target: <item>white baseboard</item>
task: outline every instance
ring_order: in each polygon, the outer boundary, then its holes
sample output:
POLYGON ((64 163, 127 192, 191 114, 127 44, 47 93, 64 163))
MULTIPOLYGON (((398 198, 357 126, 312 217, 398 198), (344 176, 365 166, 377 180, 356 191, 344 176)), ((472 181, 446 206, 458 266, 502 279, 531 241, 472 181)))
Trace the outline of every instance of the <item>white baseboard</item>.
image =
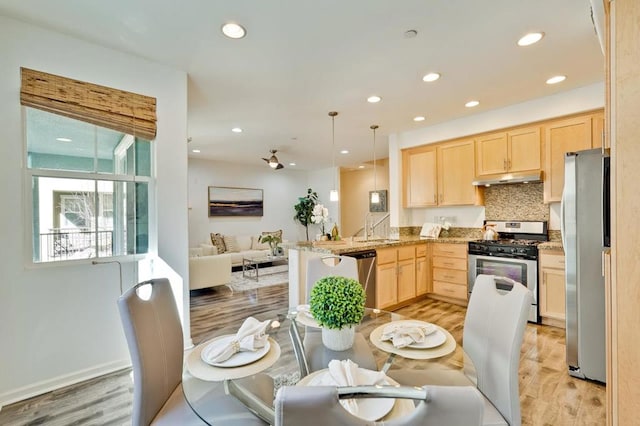
POLYGON ((131 366, 130 359, 115 361, 65 375, 32 384, 0 394, 0 410, 4 406, 30 398, 57 389, 87 380, 123 369, 131 366))

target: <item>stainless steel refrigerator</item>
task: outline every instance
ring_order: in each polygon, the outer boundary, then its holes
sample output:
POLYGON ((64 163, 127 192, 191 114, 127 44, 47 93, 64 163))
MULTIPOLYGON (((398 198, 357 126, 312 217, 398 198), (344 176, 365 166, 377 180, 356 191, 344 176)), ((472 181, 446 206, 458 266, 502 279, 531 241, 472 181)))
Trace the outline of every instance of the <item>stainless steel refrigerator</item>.
POLYGON ((569 375, 605 382, 606 376, 605 333, 605 290, 602 269, 603 233, 603 156, 600 149, 589 150, 565 154, 565 178, 561 209, 561 227, 565 258, 566 312, 566 352, 569 375))

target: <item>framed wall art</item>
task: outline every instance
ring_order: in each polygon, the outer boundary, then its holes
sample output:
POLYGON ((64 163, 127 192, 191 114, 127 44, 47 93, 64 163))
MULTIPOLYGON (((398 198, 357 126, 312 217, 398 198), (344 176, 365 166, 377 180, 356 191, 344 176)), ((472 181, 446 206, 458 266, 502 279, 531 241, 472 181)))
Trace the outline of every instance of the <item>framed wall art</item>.
POLYGON ((208 186, 208 201, 209 217, 232 216, 263 216, 263 189, 224 187, 208 186))

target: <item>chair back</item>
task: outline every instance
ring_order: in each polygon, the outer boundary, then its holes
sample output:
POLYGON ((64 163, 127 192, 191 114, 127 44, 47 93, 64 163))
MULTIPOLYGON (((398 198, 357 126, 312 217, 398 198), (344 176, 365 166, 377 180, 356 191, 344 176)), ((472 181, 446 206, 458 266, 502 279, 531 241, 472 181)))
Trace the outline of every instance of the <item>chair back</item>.
POLYGON ((312 288, 319 279, 329 276, 340 276, 354 279, 359 281, 357 260, 355 258, 346 256, 324 256, 322 257, 313 257, 308 259, 306 267, 306 300, 309 300, 312 288))
POLYGON ((384 397, 414 399, 420 401, 415 410, 408 414, 394 419, 389 419, 377 424, 392 426, 427 424, 443 426, 473 426, 482 424, 483 410, 483 399, 478 390, 470 386, 425 386, 421 389, 409 387, 387 387, 369 386, 347 387, 319 386, 298 387, 284 386, 278 390, 275 401, 275 426, 296 426, 300 425, 311 426, 339 425, 350 426, 371 425, 372 423, 351 414, 340 405, 339 399, 348 398, 377 398, 384 397))
POLYGON ((133 426, 149 425, 182 380, 183 354, 183 336, 177 308, 170 283, 166 277, 141 283, 128 290, 119 298, 118 303, 121 319, 125 333, 132 362, 134 377, 134 395, 132 421, 133 426))
POLYGON ((490 275, 477 275, 470 298, 464 323, 463 340, 463 348, 473 361, 477 374, 478 388, 492 403, 510 425, 521 425, 518 373, 521 346, 533 295, 524 285, 507 278, 490 275), (499 291, 496 287, 496 280, 513 285, 510 291, 499 291))

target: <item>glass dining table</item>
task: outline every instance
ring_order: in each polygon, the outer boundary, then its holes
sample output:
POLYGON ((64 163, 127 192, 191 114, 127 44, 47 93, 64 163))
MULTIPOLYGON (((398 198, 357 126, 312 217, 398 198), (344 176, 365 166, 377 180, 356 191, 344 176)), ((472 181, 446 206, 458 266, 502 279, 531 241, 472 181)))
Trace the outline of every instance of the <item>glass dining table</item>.
POLYGON ((261 321, 270 320, 267 331, 270 345, 266 355, 252 363, 229 368, 214 367, 204 362, 201 355, 203 349, 212 341, 227 335, 234 335, 242 324, 242 320, 209 334, 210 338, 186 353, 182 385, 185 398, 192 409, 205 423, 212 425, 262 425, 267 423, 261 419, 260 411, 255 411, 253 401, 258 400, 264 405, 272 408, 275 390, 281 386, 301 384, 308 380, 304 378, 321 368, 326 367, 330 359, 350 359, 363 368, 379 370, 445 368, 463 371, 466 376, 473 377, 475 372, 469 358, 447 330, 436 326, 444 336, 443 343, 428 349, 395 348, 390 342, 381 340, 381 332, 389 323, 413 320, 396 313, 367 308, 363 320, 356 327, 356 343, 351 350, 336 352, 321 347, 320 330, 312 319, 298 312, 295 308, 268 311, 254 317, 261 321), (250 390, 247 395, 239 395, 233 389, 250 390))

